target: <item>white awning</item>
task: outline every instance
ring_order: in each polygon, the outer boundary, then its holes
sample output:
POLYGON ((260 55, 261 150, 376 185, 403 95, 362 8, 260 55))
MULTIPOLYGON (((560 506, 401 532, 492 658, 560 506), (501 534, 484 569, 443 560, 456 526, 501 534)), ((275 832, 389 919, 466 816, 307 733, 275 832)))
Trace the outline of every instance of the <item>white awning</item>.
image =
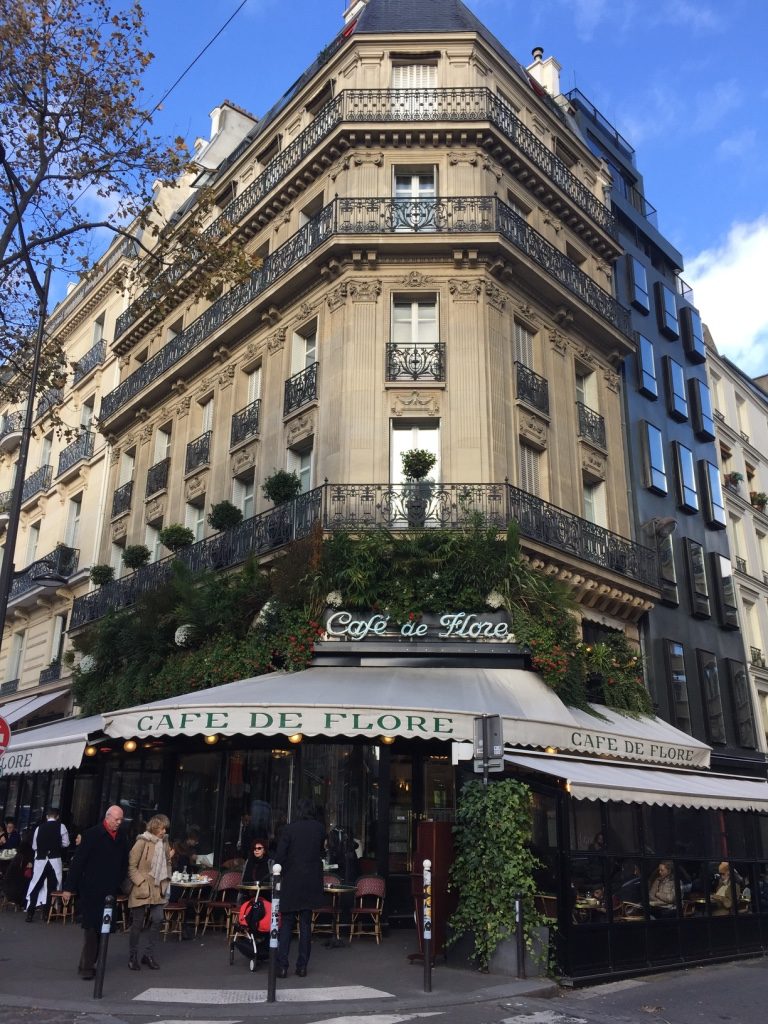
POLYGON ((103 715, 97 715, 86 718, 71 718, 36 728, 32 728, 13 734, 8 747, 0 759, 0 775, 11 775, 56 770, 61 770, 79 767, 89 735, 103 732, 103 715))
POLYGON ((768 782, 704 773, 692 773, 671 769, 659 769, 548 757, 508 754, 504 759, 510 764, 563 780, 568 786, 571 796, 577 799, 602 800, 684 807, 761 811, 768 811, 768 782))
POLYGON ((58 691, 28 696, 5 705, 0 706, 0 715, 11 725, 22 720, 66 694, 68 690, 58 690, 58 691))
POLYGON ((244 735, 368 736, 373 739, 381 735, 452 741, 472 741, 475 716, 498 713, 503 718, 505 743, 515 746, 539 747, 665 763, 707 766, 711 748, 655 718, 635 719, 595 707, 595 716, 567 707, 536 673, 517 669, 392 667, 382 666, 312 667, 293 674, 273 673, 104 715, 106 735, 122 738, 211 734, 244 735))

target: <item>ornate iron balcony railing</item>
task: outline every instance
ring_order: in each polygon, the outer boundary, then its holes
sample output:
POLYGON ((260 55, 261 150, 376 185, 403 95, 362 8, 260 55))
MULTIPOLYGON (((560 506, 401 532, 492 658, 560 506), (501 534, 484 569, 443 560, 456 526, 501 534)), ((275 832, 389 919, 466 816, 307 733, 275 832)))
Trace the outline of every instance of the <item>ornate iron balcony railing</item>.
POLYGON ((246 407, 232 415, 230 445, 233 446, 250 437, 256 436, 259 432, 259 426, 261 399, 257 399, 246 407))
POLYGON ((565 255, 553 246, 505 204, 495 197, 458 197, 416 200, 374 197, 334 199, 277 250, 265 258, 262 267, 211 305, 202 315, 102 399, 100 417, 106 420, 198 346, 331 237, 336 235, 393 234, 414 232, 455 234, 464 233, 497 233, 542 268, 545 273, 579 298, 598 315, 628 337, 632 337, 628 311, 565 255))
POLYGON ((40 671, 39 677, 39 684, 42 685, 61 679, 61 664, 57 662, 40 671))
POLYGON ((283 414, 286 415, 317 399, 318 395, 318 373, 319 363, 317 361, 284 382, 284 405, 283 414))
POLYGON ((24 416, 22 411, 18 411, 5 415, 0 423, 0 439, 8 434, 21 431, 23 426, 24 416))
POLYGON ((579 435, 602 448, 606 448, 606 443, 605 422, 602 416, 582 403, 577 401, 579 429, 579 435))
POLYGON ((52 335, 61 325, 67 316, 71 315, 97 285, 101 283, 111 269, 122 258, 136 259, 138 254, 138 246, 136 240, 132 238, 124 238, 122 242, 107 256, 103 259, 89 272, 85 281, 76 287, 71 296, 67 296, 59 305, 52 316, 48 318, 46 326, 48 334, 52 335))
POLYGON ((515 361, 516 373, 516 397, 544 413, 549 414, 548 381, 523 363, 515 361))
POLYGON ((388 343, 386 347, 386 380, 391 382, 400 381, 416 381, 420 380, 437 381, 445 381, 445 343, 404 345, 396 343, 388 343))
POLYGON ((106 344, 103 340, 98 342, 77 361, 73 371, 73 385, 78 382, 95 367, 103 363, 106 355, 106 344))
POLYGON ((209 430, 195 439, 187 445, 186 451, 185 468, 185 473, 189 473, 202 466, 210 463, 210 454, 212 431, 209 430))
POLYGON ((17 679, 8 680, 4 682, 0 683, 0 695, 4 696, 18 691, 19 683, 20 679, 16 678, 17 679))
POLYGON ((132 480, 120 486, 113 494, 112 512, 111 514, 113 518, 127 512, 131 507, 133 484, 132 480))
POLYGON ((24 594, 41 585, 41 581, 53 576, 67 578, 73 575, 78 568, 79 556, 79 549, 59 545, 52 552, 40 559, 35 560, 13 579, 9 594, 9 602, 16 600, 24 594))
POLYGON ((9 491, 0 492, 0 514, 6 514, 9 510, 13 494, 13 490, 7 490, 9 491))
POLYGON ((317 488, 291 501, 246 520, 234 528, 219 533, 180 550, 176 555, 140 568, 130 575, 107 584, 91 593, 74 600, 69 629, 74 629, 99 618, 111 611, 129 607, 143 594, 156 590, 170 578, 174 558, 195 572, 205 570, 223 570, 243 563, 250 557, 274 550, 293 540, 306 536, 321 518, 322 488, 317 488))
POLYGON ((765 661, 761 649, 757 647, 751 646, 750 649, 750 659, 752 666, 759 667, 765 667, 765 661))
POLYGON ((94 447, 94 434, 90 432, 85 432, 73 442, 60 452, 57 474, 59 477, 79 461, 85 459, 90 458, 93 453, 94 447))
POLYGON ((148 469, 145 496, 149 497, 167 488, 169 468, 170 466, 170 458, 165 458, 148 469))
POLYGON ((48 490, 51 484, 52 476, 52 465, 45 465, 40 467, 25 480, 22 491, 22 503, 28 500, 39 492, 48 490))
POLYGON ((37 406, 35 414, 35 419, 39 419, 52 408, 56 405, 61 404, 63 400, 63 393, 61 388, 54 388, 47 391, 40 399, 37 406))
POLYGON ((742 573, 747 574, 747 564, 746 559, 740 556, 735 556, 736 569, 742 573))

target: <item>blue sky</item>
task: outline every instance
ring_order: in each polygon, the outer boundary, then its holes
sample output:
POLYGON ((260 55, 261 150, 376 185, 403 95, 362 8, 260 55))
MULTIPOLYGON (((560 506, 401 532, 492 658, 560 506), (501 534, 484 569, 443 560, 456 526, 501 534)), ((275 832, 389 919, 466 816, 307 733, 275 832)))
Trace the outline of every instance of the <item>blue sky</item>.
MULTIPOLYGON (((695 287, 695 299, 719 349, 753 375, 768 372, 768 304, 763 301, 768 263, 768 86, 764 73, 768 42, 768 1, 756 0, 469 0, 470 7, 523 64, 529 63, 532 47, 540 45, 560 62, 562 91, 577 86, 635 147, 647 199, 658 209, 659 227, 685 256, 685 279, 695 287)), ((209 137, 209 111, 226 97, 259 116, 279 97, 342 26, 342 0, 248 0, 244 8, 172 94, 155 120, 158 130, 182 135, 191 146, 196 136, 209 137)), ((157 56, 145 80, 148 99, 157 99, 237 8, 238 0, 145 0, 150 47, 157 56)))

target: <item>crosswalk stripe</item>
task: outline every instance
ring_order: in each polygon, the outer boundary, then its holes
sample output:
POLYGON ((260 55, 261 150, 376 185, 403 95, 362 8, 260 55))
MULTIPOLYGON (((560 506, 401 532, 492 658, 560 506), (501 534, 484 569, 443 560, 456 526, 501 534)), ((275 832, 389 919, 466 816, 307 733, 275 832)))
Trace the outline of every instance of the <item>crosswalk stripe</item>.
POLYGON ((329 1019, 318 1020, 310 1024, 400 1024, 420 1018, 441 1015, 443 1011, 432 1011, 428 1012, 421 1012, 401 1014, 380 1014, 350 1015, 329 1019))
MULTIPOLYGON (((221 989, 159 988, 150 988, 134 997, 134 1001, 169 1003, 189 1003, 215 1005, 245 1003, 249 1004, 266 1002, 266 991, 249 989, 243 990, 221 989)), ((352 1000, 394 998, 392 993, 364 986, 332 986, 320 988, 302 988, 278 988, 276 998, 278 1002, 316 1002, 342 1000, 352 1000)))

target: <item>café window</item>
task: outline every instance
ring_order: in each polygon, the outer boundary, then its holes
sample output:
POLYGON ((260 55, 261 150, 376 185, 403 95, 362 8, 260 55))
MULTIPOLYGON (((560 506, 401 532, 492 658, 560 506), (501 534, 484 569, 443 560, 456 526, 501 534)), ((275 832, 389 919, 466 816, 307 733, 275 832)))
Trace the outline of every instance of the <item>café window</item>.
POLYGON ((690 449, 678 442, 672 444, 675 464, 678 501, 679 508, 684 511, 691 514, 699 511, 699 502, 694 467, 693 453, 690 449))
POLYGON ((649 293, 646 268, 636 257, 628 255, 627 262, 629 296, 630 302, 634 308, 645 314, 649 313, 650 309, 649 293))
POLYGON ((657 539, 657 547, 659 562, 659 571, 663 602, 668 605, 673 606, 679 605, 679 597, 674 556, 674 543, 672 534, 657 539))
POLYGON ((702 440, 715 440, 715 433, 713 411, 710 389, 704 381, 694 378, 689 381, 689 397, 693 427, 697 437, 702 440))
POLYGON ((714 582, 716 587, 718 615, 721 627, 725 629, 739 629, 739 623, 736 590, 732 567, 730 559, 713 551, 710 555, 714 582))
POLYGON ((670 417, 678 421, 685 421, 688 417, 688 404, 686 390, 685 374, 682 365, 670 357, 665 357, 664 361, 665 369, 667 408, 670 417))
POLYGON ((705 460, 699 460, 699 469, 703 498, 704 514, 707 525, 714 529, 726 529, 727 520, 724 502, 720 472, 716 465, 705 460))
POLYGON ((740 746, 755 749, 757 745, 754 716, 749 681, 745 667, 742 662, 732 659, 726 659, 731 690, 735 709, 737 740, 740 746))
POLYGON ((702 650, 697 650, 697 664, 702 695, 708 741, 712 744, 726 744, 726 739, 724 717, 717 662, 716 656, 710 652, 702 650))
POLYGON ((671 340, 679 338, 679 324, 678 320, 676 296, 674 291, 660 281, 654 284, 655 294, 657 319, 659 331, 671 340))
POLYGON ((667 639, 664 643, 665 664, 667 680, 675 726, 685 732, 691 733, 691 720, 686 669, 683 644, 676 641, 667 639))
POLYGON ((653 343, 642 335, 638 335, 638 341, 637 358, 638 390, 648 398, 656 399, 658 395, 658 383, 657 383, 653 343))
POLYGON ((650 490, 660 494, 667 494, 667 479, 664 456, 662 435, 660 430, 650 423, 644 421, 641 425, 642 433, 641 437, 643 445, 645 480, 645 486, 650 490))
POLYGON ((703 546, 689 538, 685 538, 684 543, 686 554, 686 563, 692 616, 699 618, 710 618, 711 612, 703 546))
POLYGON ((688 359, 692 362, 697 363, 705 362, 706 353, 701 319, 698 312, 690 306, 684 306, 680 311, 680 320, 682 328, 683 345, 688 359))

